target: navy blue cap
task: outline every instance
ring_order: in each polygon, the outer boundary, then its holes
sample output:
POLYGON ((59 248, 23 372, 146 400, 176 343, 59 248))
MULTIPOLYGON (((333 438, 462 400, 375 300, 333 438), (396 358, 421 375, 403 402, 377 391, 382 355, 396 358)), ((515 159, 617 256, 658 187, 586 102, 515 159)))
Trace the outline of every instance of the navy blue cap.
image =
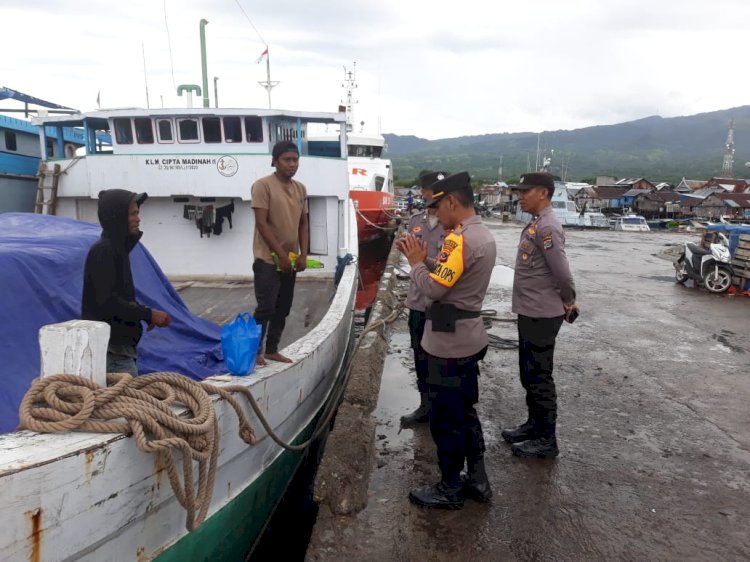
POLYGON ((471 179, 469 173, 464 171, 446 177, 432 184, 431 188, 433 192, 432 200, 428 207, 435 207, 442 197, 448 193, 463 190, 471 190, 471 179))

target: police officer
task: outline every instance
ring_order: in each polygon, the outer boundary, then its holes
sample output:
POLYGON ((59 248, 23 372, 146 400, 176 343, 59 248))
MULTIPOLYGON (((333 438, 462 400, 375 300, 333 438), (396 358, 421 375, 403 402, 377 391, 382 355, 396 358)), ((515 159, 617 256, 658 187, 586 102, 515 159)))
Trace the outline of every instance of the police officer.
MULTIPOLYGON (((420 344, 424 330, 426 315, 425 311, 428 303, 427 299, 417 288, 416 284, 411 280, 408 290, 406 304, 409 311, 408 323, 411 339, 411 346, 413 350, 417 384, 420 395, 420 405, 411 413, 401 417, 401 423, 405 425, 428 422, 429 418, 429 406, 427 382, 427 357, 420 344)), ((406 233, 423 242, 426 246, 428 267, 434 267, 434 261, 443 243, 446 232, 438 221, 436 207, 429 207, 412 215, 407 226, 406 233)), ((422 197, 427 204, 432 200, 432 184, 448 176, 448 172, 434 172, 425 170, 420 173, 418 180, 422 197)))
POLYGON ((439 222, 446 229, 453 229, 446 237, 432 271, 424 263, 427 253, 422 243, 411 235, 397 241, 397 246, 406 256, 412 268, 411 279, 417 287, 430 301, 421 345, 427 357, 429 399, 431 403, 430 428, 437 450, 441 479, 437 484, 413 489, 409 495, 411 501, 421 506, 451 509, 462 508, 465 496, 480 501, 489 501, 492 495, 483 462, 485 447, 481 424, 474 406, 478 400, 478 363, 485 355, 488 342, 480 311, 495 262, 496 248, 493 236, 475 213, 469 173, 463 172, 446 177, 433 185, 433 199, 430 205, 436 207, 439 222), (465 461, 467 465, 467 475, 460 475, 465 461))
POLYGON ((532 220, 522 231, 516 260, 512 300, 512 311, 518 314, 519 354, 520 380, 525 390, 528 413, 528 420, 517 428, 502 430, 501 435, 511 446, 514 455, 524 457, 551 458, 558 455, 556 436, 557 405, 555 383, 552 375, 555 340, 564 319, 572 322, 578 314, 575 287, 564 248, 565 239, 562 227, 551 206, 551 198, 554 192, 554 178, 550 173, 526 173, 516 188, 521 209, 532 215, 532 220))

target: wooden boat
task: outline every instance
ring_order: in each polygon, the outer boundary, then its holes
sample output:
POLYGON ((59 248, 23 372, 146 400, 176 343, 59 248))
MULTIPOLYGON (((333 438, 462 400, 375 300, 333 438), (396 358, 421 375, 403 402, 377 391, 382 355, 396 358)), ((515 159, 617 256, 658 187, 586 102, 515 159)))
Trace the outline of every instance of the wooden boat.
MULTIPOLYGON (((249 188, 256 178, 270 173, 270 149, 277 140, 294 139, 301 151, 299 177, 309 190, 311 253, 325 268, 298 274, 296 304, 285 331, 284 351, 295 363, 269 365, 246 377, 233 377, 232 382, 249 388, 274 432, 286 442, 299 443, 311 435, 325 407, 338 395, 352 345, 352 328, 357 272, 345 257, 357 253, 356 218, 348 193, 344 115, 266 110, 163 109, 155 110, 115 110, 37 119, 45 128, 82 127, 85 135, 85 155, 51 160, 62 168, 57 196, 58 213, 72 219, 39 216, 39 220, 55 222, 54 237, 25 232, 40 260, 63 255, 67 258, 55 264, 55 282, 30 281, 20 267, 15 281, 36 291, 42 285, 54 295, 65 286, 69 292, 62 305, 36 319, 38 324, 75 319, 81 271, 65 274, 63 264, 78 261, 88 246, 79 243, 75 252, 50 251, 51 240, 85 231, 95 238, 99 229, 82 221, 95 221, 98 190, 115 187, 148 192, 150 197, 141 212, 142 242, 181 292, 164 282, 162 306, 169 311, 185 307, 183 323, 145 335, 138 352, 151 346, 147 338, 192 332, 216 346, 219 326, 200 324, 187 309, 223 323, 242 310, 253 310, 251 278, 253 218, 249 188), (341 127, 340 152, 330 156, 311 155, 307 141, 308 129, 318 122, 341 127), (207 233, 185 209, 201 207, 204 214, 210 204, 214 209, 233 205, 232 226, 224 224, 221 234, 207 233), (113 135, 111 150, 106 151, 93 140, 103 130, 113 135)), ((215 401, 220 437, 219 465, 206 521, 193 533, 185 529, 185 513, 172 490, 164 470, 152 455, 141 453, 128 435, 79 433, 41 434, 25 431, 0 435, 0 520, 5 528, 0 541, 0 557, 5 560, 240 560, 250 552, 303 458, 300 453, 285 450, 270 439, 254 414, 249 414, 258 442, 250 447, 238 437, 236 417, 225 401, 215 401)), ((147 257, 140 274, 131 254, 138 287, 139 275, 160 277, 147 257)), ((157 348, 177 365, 185 364, 185 357, 169 357, 171 346, 164 344, 157 348)), ((39 374, 32 356, 26 377, 30 380, 39 374)), ((0 219, 18 223, 26 216, 7 214, 0 219)), ((28 338, 29 329, 17 327, 15 337, 28 338)), ((18 224, 15 238, 23 238, 18 224)), ((182 373, 200 379, 194 371, 182 373)))

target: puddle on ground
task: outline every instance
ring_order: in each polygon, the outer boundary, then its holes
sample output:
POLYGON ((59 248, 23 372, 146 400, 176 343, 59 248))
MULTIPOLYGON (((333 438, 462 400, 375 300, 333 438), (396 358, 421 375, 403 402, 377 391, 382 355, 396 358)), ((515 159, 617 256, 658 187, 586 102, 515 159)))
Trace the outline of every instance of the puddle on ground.
POLYGON ((412 438, 413 433, 410 428, 400 428, 400 417, 414 410, 419 404, 419 395, 416 385, 416 376, 413 366, 413 352, 410 346, 410 337, 408 333, 392 331, 390 338, 388 351, 384 362, 378 402, 374 415, 379 424, 376 430, 378 438, 377 447, 380 451, 383 447, 392 448, 402 446, 412 438))

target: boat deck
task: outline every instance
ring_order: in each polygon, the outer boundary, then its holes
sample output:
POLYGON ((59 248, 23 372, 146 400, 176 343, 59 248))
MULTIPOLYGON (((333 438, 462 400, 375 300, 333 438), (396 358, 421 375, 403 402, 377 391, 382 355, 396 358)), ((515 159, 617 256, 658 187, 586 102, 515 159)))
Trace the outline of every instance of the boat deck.
MULTIPOLYGON (((211 283, 207 282, 182 282, 173 284, 184 302, 194 314, 221 325, 228 323, 239 313, 245 312, 253 313, 257 305, 252 282, 211 283)), ((282 348, 301 338, 316 326, 325 315, 334 294, 333 278, 297 278, 293 305, 281 341, 282 348)))

